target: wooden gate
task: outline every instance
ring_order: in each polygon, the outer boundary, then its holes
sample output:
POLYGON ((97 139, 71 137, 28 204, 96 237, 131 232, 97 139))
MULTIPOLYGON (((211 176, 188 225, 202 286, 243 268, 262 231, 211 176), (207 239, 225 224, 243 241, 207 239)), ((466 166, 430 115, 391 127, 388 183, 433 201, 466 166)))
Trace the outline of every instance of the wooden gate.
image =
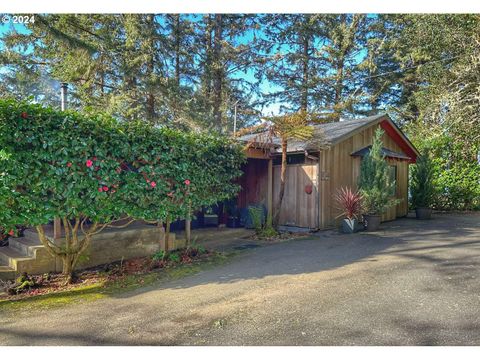
MULTIPOLYGON (((286 172, 286 181, 285 192, 280 213, 279 224, 282 225, 312 228, 318 228, 318 196, 317 179, 318 165, 288 165, 286 172)), ((280 178, 281 166, 273 166, 273 203, 275 207, 278 202, 278 197, 280 185, 280 178)))

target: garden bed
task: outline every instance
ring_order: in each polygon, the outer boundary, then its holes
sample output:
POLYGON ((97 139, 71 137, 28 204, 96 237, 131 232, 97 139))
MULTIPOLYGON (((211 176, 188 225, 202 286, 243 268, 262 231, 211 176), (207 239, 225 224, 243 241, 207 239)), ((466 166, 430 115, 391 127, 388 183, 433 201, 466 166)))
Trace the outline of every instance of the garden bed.
POLYGON ((313 234, 310 232, 297 232, 281 231, 277 233, 270 233, 261 231, 253 234, 250 239, 258 241, 262 241, 270 243, 274 243, 281 242, 298 239, 307 238, 313 234))
POLYGON ((197 271, 200 264, 218 262, 226 257, 222 255, 199 247, 180 250, 170 252, 168 257, 163 256, 162 252, 157 253, 150 257, 145 257, 116 262, 76 272, 77 277, 72 284, 65 284, 65 279, 63 275, 58 273, 50 273, 42 275, 33 275, 23 274, 14 281, 0 283, 0 308, 7 303, 18 302, 24 300, 45 298, 51 296, 65 295, 70 297, 76 294, 81 295, 87 293, 91 295, 93 293, 106 294, 123 289, 127 290, 151 283, 165 275, 169 276, 175 273, 176 277, 179 273, 186 274, 197 271))

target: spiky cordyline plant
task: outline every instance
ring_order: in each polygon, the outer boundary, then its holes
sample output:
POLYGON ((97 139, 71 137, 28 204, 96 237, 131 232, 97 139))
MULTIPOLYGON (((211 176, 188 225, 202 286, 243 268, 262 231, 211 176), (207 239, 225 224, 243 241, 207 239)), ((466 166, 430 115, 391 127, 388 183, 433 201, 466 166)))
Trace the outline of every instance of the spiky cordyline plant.
POLYGON ((354 191, 350 188, 346 187, 341 187, 334 195, 334 199, 338 205, 338 209, 343 212, 337 216, 339 217, 344 216, 348 219, 357 219, 361 213, 362 207, 362 200, 363 198, 359 191, 354 191))

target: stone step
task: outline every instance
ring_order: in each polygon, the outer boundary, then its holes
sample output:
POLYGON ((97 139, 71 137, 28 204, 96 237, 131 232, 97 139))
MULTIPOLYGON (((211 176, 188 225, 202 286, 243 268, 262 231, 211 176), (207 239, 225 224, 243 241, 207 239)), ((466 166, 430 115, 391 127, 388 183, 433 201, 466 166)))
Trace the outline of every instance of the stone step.
POLYGON ((7 280, 14 280, 16 276, 16 273, 14 269, 7 266, 0 266, 0 280, 6 281, 7 280))
POLYGON ((17 261, 19 260, 32 259, 32 257, 28 256, 26 256, 18 251, 13 249, 8 246, 4 247, 0 247, 0 265, 8 266, 9 267, 15 270, 17 269, 17 261))
POLYGON ((26 229, 24 232, 24 238, 30 240, 34 241, 38 241, 40 244, 39 236, 38 238, 38 233, 33 229, 26 229))
POLYGON ((37 240, 33 240, 29 238, 25 237, 21 237, 19 238, 10 238, 9 241, 9 247, 14 250, 17 251, 25 256, 34 256, 35 250, 35 248, 41 247, 43 246, 37 238, 37 240))

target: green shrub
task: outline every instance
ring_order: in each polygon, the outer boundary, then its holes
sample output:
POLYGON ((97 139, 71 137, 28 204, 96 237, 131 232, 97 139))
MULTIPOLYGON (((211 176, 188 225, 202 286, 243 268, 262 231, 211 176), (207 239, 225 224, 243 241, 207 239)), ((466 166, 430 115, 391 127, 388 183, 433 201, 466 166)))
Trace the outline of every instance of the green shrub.
POLYGON ((273 226, 266 226, 262 228, 257 234, 260 238, 270 238, 274 237, 278 235, 278 233, 273 226))
POLYGON ((381 215, 390 207, 398 203, 398 200, 393 198, 391 194, 395 194, 395 182, 390 180, 389 173, 389 168, 381 150, 383 145, 382 138, 384 132, 379 127, 375 133, 372 146, 370 151, 363 159, 361 163, 359 182, 359 189, 363 199, 363 207, 367 214, 374 215, 381 215))
POLYGON ((248 209, 249 214, 252 221, 253 228, 254 228, 256 232, 260 232, 262 230, 263 220, 264 215, 262 207, 258 206, 249 206, 248 209))
POLYGON ((419 131, 416 127, 412 131, 412 138, 421 152, 429 148, 434 175, 433 180, 435 191, 432 204, 435 209, 442 210, 480 210, 480 165, 477 158, 480 151, 480 144, 474 145, 466 145, 462 138, 456 138, 450 135, 448 132, 431 130, 427 133, 419 131))
POLYGON ((438 194, 435 203, 435 207, 439 209, 452 210, 480 210, 480 166, 474 163, 462 161, 448 168, 444 169, 439 173, 437 181, 439 188, 438 194))
POLYGON ((100 115, 85 115, 72 111, 63 112, 33 104, 11 100, 0 100, 0 209, 0 226, 6 229, 13 229, 16 224, 36 226, 43 244, 51 255, 62 257, 65 274, 71 274, 81 255, 88 247, 92 236, 112 224, 115 220, 125 216, 152 222, 189 217, 193 210, 203 205, 208 206, 232 197, 240 188, 233 181, 241 175, 240 166, 245 159, 242 147, 226 137, 197 133, 187 133, 168 128, 158 128, 141 121, 120 122, 108 116, 100 115), (65 245, 54 244, 45 239, 43 225, 56 217, 62 219, 68 234, 65 245), (87 221, 92 224, 87 227, 81 226, 87 221))
POLYGON ((152 260, 159 261, 163 260, 165 256, 165 252, 162 250, 157 251, 154 255, 153 253, 152 260))
POLYGON ((412 167, 411 174, 412 174, 411 181, 412 204, 414 208, 419 208, 423 207, 427 208, 431 207, 435 199, 436 191, 434 183, 435 175, 435 168, 431 158, 430 152, 427 148, 422 155, 417 158, 416 165, 412 167))
POLYGON ((171 261, 177 263, 178 261, 179 263, 181 259, 179 254, 177 253, 169 253, 167 259, 171 261))

